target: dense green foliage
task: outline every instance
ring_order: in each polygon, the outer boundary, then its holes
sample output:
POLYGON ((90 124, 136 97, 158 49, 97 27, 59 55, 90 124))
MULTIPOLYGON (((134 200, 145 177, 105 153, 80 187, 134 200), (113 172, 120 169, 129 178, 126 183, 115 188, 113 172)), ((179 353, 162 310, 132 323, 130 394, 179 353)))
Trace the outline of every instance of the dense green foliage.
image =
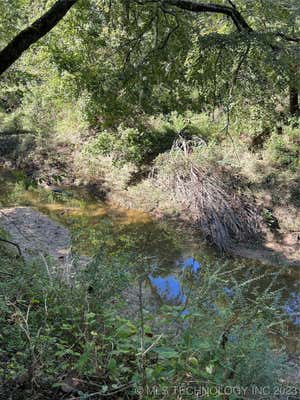
MULTIPOLYGON (((255 30, 260 33, 249 36, 235 32, 231 22, 220 16, 196 15, 173 10, 166 12, 157 4, 139 5, 132 1, 126 14, 126 2, 95 1, 79 2, 49 35, 22 57, 23 58, 2 77, 2 105, 8 111, 15 110, 21 103, 26 117, 36 128, 53 130, 59 115, 64 119, 65 103, 69 102, 82 112, 92 126, 98 128, 116 126, 121 122, 130 121, 131 125, 144 114, 169 113, 175 110, 181 112, 185 110, 208 110, 212 113, 220 107, 232 113, 242 113, 248 122, 250 117, 261 120, 267 112, 269 120, 276 108, 283 101, 289 82, 297 87, 299 83, 297 43, 272 38, 270 33, 276 31, 289 35, 297 36, 299 27, 297 2, 278 1, 274 7, 267 1, 237 1, 236 5, 255 30)), ((6 34, 1 36, 2 46, 20 29, 45 9, 39 2, 19 1, 1 4, 1 22, 6 34)))
MULTIPOLYGON (((260 203, 255 220, 262 218, 272 230, 277 221, 271 207, 289 208, 279 225, 283 230, 297 232, 297 215, 299 204, 299 162, 300 20, 300 0, 215 0, 216 5, 237 9, 252 29, 239 30, 231 18, 219 13, 195 13, 176 6, 176 1, 118 0, 82 0, 77 2, 51 32, 28 49, 0 78, 0 164, 25 170, 15 175, 17 182, 13 191, 0 197, 5 205, 15 204, 30 185, 74 184, 100 189, 101 199, 111 192, 121 193, 123 204, 174 215, 180 213, 188 220, 192 220, 191 204, 196 197, 184 187, 198 167, 203 173, 192 188, 198 194, 201 182, 214 182, 213 191, 203 193, 228 195, 218 213, 205 213, 202 225, 211 228, 216 215, 236 233, 243 232, 245 224, 241 199, 247 196, 260 203), (184 206, 180 205, 174 192, 163 183, 172 176, 178 176, 178 192, 185 193, 184 206), (179 166, 183 154, 186 171, 179 166), (234 222, 239 208, 242 216, 234 222)), ((174 266, 169 258, 179 254, 176 242, 164 229, 154 230, 155 235, 146 238, 133 228, 119 229, 109 234, 89 219, 81 226, 75 216, 69 224, 77 250, 84 252, 96 247, 101 249, 84 271, 80 271, 67 281, 56 274, 56 265, 50 274, 42 261, 17 259, 2 245, 0 250, 0 397, 18 399, 66 398, 72 391, 81 399, 97 398, 152 399, 155 395, 143 391, 156 385, 167 390, 167 399, 174 399, 174 387, 190 382, 210 388, 263 386, 284 388, 287 376, 285 356, 274 344, 271 333, 284 334, 281 291, 273 290, 273 274, 259 291, 255 284, 261 280, 248 264, 204 262, 199 279, 190 279, 193 271, 185 271, 184 280, 191 281, 193 294, 185 314, 181 305, 164 305, 152 314, 140 298, 141 291, 148 297, 150 274, 161 273, 160 264, 153 262, 159 247, 174 243, 174 254, 167 254, 162 267, 174 266), (241 268, 241 279, 237 282, 229 270, 241 268), (147 253, 147 241, 153 244, 147 253), (133 300, 129 306, 123 299, 133 300)), ((4 48, 18 33, 47 11, 55 0, 0 0, 0 48, 4 48)), ((207 399, 239 399, 238 395, 231 396, 208 394, 207 399)), ((210 196, 212 212, 218 207, 218 196, 210 196)), ((50 203, 57 194, 41 192, 50 203)), ((71 205, 61 196, 61 203, 71 205)))
MULTIPOLYGON (((0 304, 1 334, 0 373, 2 396, 14 392, 14 398, 23 400, 24 396, 40 399, 63 396, 63 392, 76 391, 83 400, 93 393, 104 394, 112 393, 111 398, 132 398, 152 399, 156 397, 151 390, 156 387, 170 392, 168 398, 174 398, 174 387, 184 385, 196 389, 203 385, 207 390, 219 387, 269 387, 271 391, 282 381, 285 365, 281 354, 273 352, 271 339, 266 334, 271 326, 279 328, 281 319, 280 292, 274 290, 276 286, 276 275, 270 275, 275 286, 271 284, 258 296, 257 291, 259 280, 252 278, 251 270, 246 268, 238 283, 232 277, 231 270, 241 266, 203 264, 200 274, 189 289, 194 291, 194 296, 190 297, 187 312, 183 312, 183 305, 163 305, 155 316, 149 312, 147 274, 155 274, 153 265, 146 266, 147 256, 142 253, 137 254, 137 236, 134 242, 128 242, 123 253, 117 245, 118 253, 103 251, 93 260, 84 273, 77 275, 70 285, 57 277, 55 273, 40 262, 25 263, 20 260, 14 260, 12 254, 1 248, 1 268, 0 304), (132 294, 129 306, 123 299, 124 290, 132 294), (130 248, 135 251, 136 259, 133 263, 130 248)), ((184 279, 191 282, 192 270, 186 270, 184 279)), ((209 395, 205 398, 223 398, 209 395)), ((112 237, 105 237, 111 243, 112 237)))
MULTIPOLYGON (((288 95, 291 90, 299 90, 299 59, 298 42, 284 38, 299 36, 299 6, 297 1, 287 2, 282 0, 271 6, 269 1, 236 1, 236 6, 253 29, 252 33, 236 32, 232 21, 221 15, 183 12, 175 7, 164 8, 160 2, 140 4, 134 1, 92 1, 78 2, 50 33, 27 51, 1 78, 0 98, 1 130, 6 135, 0 139, 2 152, 16 158, 16 153, 38 165, 34 153, 47 150, 52 142, 51 153, 57 142, 75 145, 88 144, 82 153, 97 159, 109 155, 114 164, 148 164, 159 154, 169 149, 177 135, 183 131, 202 137, 207 142, 238 141, 245 138, 249 141, 261 138, 260 144, 269 147, 268 154, 280 165, 297 167, 297 132, 266 141, 271 132, 290 123, 288 95), (288 143, 292 134, 295 138, 292 150, 288 143), (23 134, 13 138, 10 133, 23 134), (273 36, 274 32, 281 32, 281 36, 273 36)), ((39 1, 18 0, 13 2, 1 1, 1 46, 5 45, 19 31, 48 9, 51 2, 42 5, 39 1)), ((228 2, 218 1, 221 5, 228 2)))

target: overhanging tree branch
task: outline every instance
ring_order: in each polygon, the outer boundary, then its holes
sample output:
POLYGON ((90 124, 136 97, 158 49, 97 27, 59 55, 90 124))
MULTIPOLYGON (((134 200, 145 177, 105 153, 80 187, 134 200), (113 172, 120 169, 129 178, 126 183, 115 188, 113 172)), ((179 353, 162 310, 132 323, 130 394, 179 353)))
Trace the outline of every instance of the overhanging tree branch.
MULTIPOLYGON (((5 48, 0 51, 0 75, 10 67, 31 45, 35 43, 53 29, 57 24, 67 13, 78 0, 57 0, 52 7, 31 25, 19 33, 15 37, 5 48)), ((249 33, 254 32, 244 17, 239 11, 232 0, 228 0, 231 6, 227 6, 213 3, 202 3, 192 0, 130 0, 136 3, 144 6, 151 3, 160 4, 164 9, 169 6, 196 13, 214 13, 226 15, 231 19, 239 32, 249 33)), ((292 37, 280 32, 277 32, 272 35, 291 42, 300 42, 300 38, 296 37, 292 37)))
POLYGON ((0 51, 0 75, 10 67, 22 54, 25 51, 32 45, 52 30, 78 0, 57 0, 51 8, 31 25, 19 33, 4 49, 0 51))
POLYGON ((293 37, 289 35, 285 34, 282 32, 276 32, 275 31, 274 36, 280 37, 286 40, 287 41, 298 43, 300 43, 300 37, 293 37))
POLYGON ((206 12, 213 13, 224 14, 231 18, 236 27, 239 31, 243 31, 252 32, 252 29, 238 10, 235 6, 233 7, 210 3, 199 3, 194 1, 188 0, 167 0, 163 2, 166 5, 171 5, 179 8, 185 10, 200 13, 206 12))
POLYGON ((212 13, 216 13, 225 15, 231 18, 236 27, 240 31, 245 31, 252 32, 252 29, 241 14, 234 5, 231 7, 223 5, 211 3, 202 3, 196 2, 192 0, 133 0, 136 4, 144 5, 148 4, 155 3, 161 4, 164 9, 167 5, 172 6, 188 11, 198 13, 205 13, 203 12, 212 13))
MULTIPOLYGON (((193 0, 132 0, 141 5, 144 5, 152 3, 157 3, 161 4, 164 9, 167 6, 172 6, 184 10, 196 13, 213 13, 222 14, 228 16, 233 22, 239 32, 257 33, 261 32, 255 32, 247 22, 243 15, 241 14, 232 0, 228 0, 230 6, 220 5, 222 4, 206 3, 200 3, 193 0)), ((274 37, 279 37, 287 41, 296 43, 300 43, 300 37, 294 37, 286 34, 282 32, 265 32, 274 37)))

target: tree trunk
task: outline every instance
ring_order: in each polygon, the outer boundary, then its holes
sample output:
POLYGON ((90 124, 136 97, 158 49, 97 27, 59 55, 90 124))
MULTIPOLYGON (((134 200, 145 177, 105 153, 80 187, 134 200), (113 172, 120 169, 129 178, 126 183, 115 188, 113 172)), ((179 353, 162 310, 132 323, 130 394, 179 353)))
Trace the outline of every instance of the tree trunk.
POLYGON ((19 33, 5 48, 0 51, 0 75, 10 67, 22 54, 25 51, 32 45, 54 28, 57 24, 66 14, 70 9, 78 0, 57 0, 51 8, 31 25, 19 33))
POLYGON ((299 117, 300 113, 299 100, 299 93, 297 88, 292 85, 290 85, 289 90, 289 95, 290 109, 290 113, 292 117, 299 117))

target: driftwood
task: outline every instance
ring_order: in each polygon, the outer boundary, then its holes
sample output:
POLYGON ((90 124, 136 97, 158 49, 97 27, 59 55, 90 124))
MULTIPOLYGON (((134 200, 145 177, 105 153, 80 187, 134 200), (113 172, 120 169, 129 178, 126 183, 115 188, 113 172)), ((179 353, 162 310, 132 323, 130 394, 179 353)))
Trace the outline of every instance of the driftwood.
POLYGON ((241 195, 228 184, 224 182, 222 175, 215 169, 207 168, 196 163, 192 158, 183 151, 171 152, 166 163, 167 170, 161 171, 159 167, 156 178, 158 185, 162 187, 170 194, 176 202, 180 203, 190 219, 192 219, 206 237, 222 251, 230 251, 235 242, 258 241, 262 238, 261 227, 261 219, 259 213, 254 204, 244 196, 241 195))

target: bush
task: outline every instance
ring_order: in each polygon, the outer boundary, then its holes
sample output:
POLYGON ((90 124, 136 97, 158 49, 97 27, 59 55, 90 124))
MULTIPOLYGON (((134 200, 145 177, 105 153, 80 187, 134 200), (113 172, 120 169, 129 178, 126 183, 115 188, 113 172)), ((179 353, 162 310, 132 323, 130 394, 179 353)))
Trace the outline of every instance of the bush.
POLYGON ((0 157, 6 160, 10 160, 19 164, 19 162, 25 162, 29 160, 31 155, 35 150, 37 146, 37 139, 35 135, 28 133, 21 134, 17 132, 6 133, 0 134, 0 157))
POLYGON ((281 134, 273 133, 268 141, 265 146, 265 156, 268 161, 274 166, 280 168, 285 168, 295 170, 299 167, 300 150, 300 128, 294 128, 287 127, 285 133, 281 134))
POLYGON ((149 130, 144 130, 136 128, 124 128, 123 126, 119 126, 116 133, 105 131, 98 134, 97 138, 91 141, 88 146, 87 151, 94 155, 112 156, 115 164, 133 163, 136 165, 146 164, 150 162, 160 153, 170 148, 175 137, 175 133, 167 130, 161 133, 149 130))
POLYGON ((179 134, 188 137, 198 136, 210 142, 216 136, 218 131, 217 125, 210 122, 208 116, 204 114, 199 115, 191 113, 187 113, 183 116, 175 112, 165 116, 161 115, 149 118, 144 122, 133 127, 125 127, 120 124, 115 132, 107 130, 99 133, 95 139, 91 141, 85 150, 94 155, 112 156, 115 164, 132 163, 139 166, 143 164, 149 164, 160 154, 170 149, 175 139, 179 134))
MULTIPOLYGON (((250 269, 240 265, 241 283, 235 281, 231 272, 237 266, 221 263, 210 264, 202 262, 198 278, 191 287, 194 295, 189 297, 188 310, 180 306, 163 305, 158 311, 158 318, 150 313, 145 300, 141 300, 140 293, 147 298, 147 282, 137 284, 149 274, 153 275, 153 256, 149 266, 149 257, 136 248, 141 238, 133 233, 134 241, 122 246, 117 245, 117 252, 103 248, 100 253, 82 273, 78 273, 69 285, 59 279, 56 274, 39 262, 25 262, 15 258, 4 248, 0 246, 0 321, 1 325, 0 344, 0 394, 4 399, 13 392, 16 399, 34 398, 38 399, 63 398, 69 393, 76 393, 81 398, 88 398, 96 393, 114 398, 136 399, 139 392, 142 399, 152 399, 151 394, 144 391, 154 386, 170 391, 177 387, 195 382, 197 387, 204 385, 207 389, 225 386, 273 386, 284 380, 284 359, 273 351, 271 343, 267 335, 272 324, 280 321, 281 316, 280 297, 271 284, 259 295, 255 292, 258 282, 257 276, 252 282, 250 269), (125 290, 130 282, 132 295, 128 307, 138 310, 130 317, 126 317, 126 306, 123 300, 125 290)), ((190 282, 191 271, 187 270, 181 278, 190 282)), ((105 238, 111 245, 112 236, 105 238)), ((275 282, 274 276, 269 275, 270 281, 275 282)), ((122 236, 116 240, 124 241, 122 236)), ((221 395, 213 398, 221 399, 221 395)))

